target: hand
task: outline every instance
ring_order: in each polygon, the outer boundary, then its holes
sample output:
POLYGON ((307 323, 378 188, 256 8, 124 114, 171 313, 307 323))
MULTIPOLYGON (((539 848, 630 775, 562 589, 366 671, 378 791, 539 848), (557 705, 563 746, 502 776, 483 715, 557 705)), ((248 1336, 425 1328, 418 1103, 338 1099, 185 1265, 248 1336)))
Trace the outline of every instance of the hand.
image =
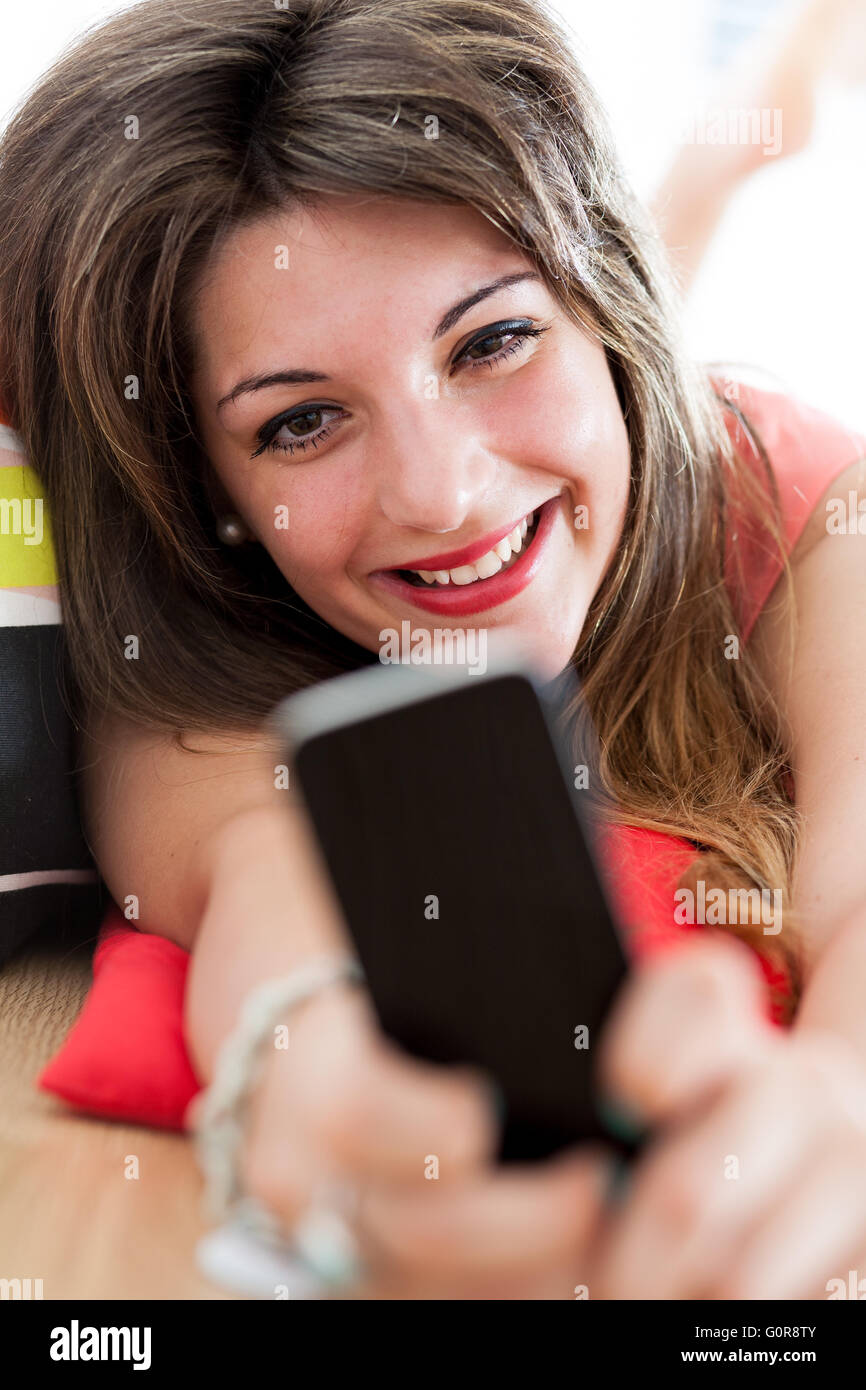
POLYGON ((828 1297, 828 1280, 846 1279, 851 1268, 866 1276, 866 1069, 852 1046, 828 1032, 809 1030, 782 1033, 760 1016, 761 976, 755 959, 743 944, 715 933, 646 968, 629 982, 604 1037, 598 1072, 611 1095, 659 1130, 638 1161, 618 1209, 606 1218, 588 1281, 591 1299, 815 1299, 828 1297))
POLYGON ((304 1212, 323 1174, 348 1178, 361 1196, 351 1223, 372 1281, 350 1295, 368 1298, 573 1298, 583 1252, 601 1213, 609 1171, 604 1149, 588 1147, 533 1167, 492 1168, 497 1123, 484 1077, 470 1069, 437 1067, 409 1057, 380 1035, 364 991, 339 985, 315 997, 290 1024, 290 1048, 274 1052, 255 1097, 243 1170, 245 1186, 281 1217, 288 1231, 304 1212), (433 1158, 438 1164, 438 1177, 429 1177, 433 1158))
MULTIPOLYGON (((611 1165, 603 1146, 581 1149, 547 1164, 500 1169, 490 1164, 497 1145, 497 1119, 486 1079, 473 1069, 436 1066, 407 1055, 383 1035, 365 990, 354 984, 329 987, 300 1007, 289 1021, 289 1047, 269 1053, 251 1102, 240 1177, 249 1191, 277 1213, 289 1235, 324 1180, 347 1180, 360 1196, 351 1224, 372 1279, 351 1296, 386 1298, 574 1297, 585 1240, 600 1212, 611 1165)), ((203 1076, 243 998, 260 980, 290 971, 311 956, 342 954, 352 948, 305 818, 286 809, 276 816, 262 809, 235 818, 210 848, 207 905, 197 936, 186 1003, 189 1040, 203 1076)))

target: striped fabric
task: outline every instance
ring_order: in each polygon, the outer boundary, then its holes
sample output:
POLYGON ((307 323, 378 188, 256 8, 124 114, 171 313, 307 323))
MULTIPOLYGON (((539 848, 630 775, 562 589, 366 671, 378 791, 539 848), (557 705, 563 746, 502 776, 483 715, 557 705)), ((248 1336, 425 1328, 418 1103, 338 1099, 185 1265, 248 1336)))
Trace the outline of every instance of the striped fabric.
POLYGON ((73 729, 59 691, 58 670, 63 654, 63 633, 47 509, 38 478, 26 460, 19 436, 0 422, 0 967, 24 941, 44 928, 97 930, 104 893, 81 831, 72 773, 73 729))

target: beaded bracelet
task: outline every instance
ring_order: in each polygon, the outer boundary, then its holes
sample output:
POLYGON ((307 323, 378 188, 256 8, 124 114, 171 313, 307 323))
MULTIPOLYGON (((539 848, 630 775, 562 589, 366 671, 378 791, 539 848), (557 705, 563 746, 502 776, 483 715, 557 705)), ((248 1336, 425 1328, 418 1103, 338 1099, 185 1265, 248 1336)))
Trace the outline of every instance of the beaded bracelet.
MULTIPOLYGON (((205 1207, 212 1219, 222 1220, 237 1207, 251 1208, 250 1199, 244 1195, 238 1172, 247 1107, 264 1062, 264 1045, 274 1026, 324 988, 335 983, 364 981, 364 974, 358 961, 352 957, 311 959, 284 977, 268 980, 251 990, 244 1000, 237 1025, 224 1042, 216 1060, 213 1079, 204 1092, 195 1126, 196 1153, 205 1178, 205 1207)), ((275 1234, 274 1223, 270 1223, 269 1234, 275 1234)))

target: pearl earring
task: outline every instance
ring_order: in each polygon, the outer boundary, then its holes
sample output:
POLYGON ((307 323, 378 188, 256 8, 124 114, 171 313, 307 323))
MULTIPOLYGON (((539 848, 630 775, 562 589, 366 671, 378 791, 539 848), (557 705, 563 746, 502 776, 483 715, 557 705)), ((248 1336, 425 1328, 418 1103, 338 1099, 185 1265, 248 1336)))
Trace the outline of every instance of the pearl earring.
POLYGON ((217 520, 216 527, 216 534, 221 543, 228 546, 238 546, 249 538, 249 533, 241 518, 237 514, 229 513, 220 516, 217 520))

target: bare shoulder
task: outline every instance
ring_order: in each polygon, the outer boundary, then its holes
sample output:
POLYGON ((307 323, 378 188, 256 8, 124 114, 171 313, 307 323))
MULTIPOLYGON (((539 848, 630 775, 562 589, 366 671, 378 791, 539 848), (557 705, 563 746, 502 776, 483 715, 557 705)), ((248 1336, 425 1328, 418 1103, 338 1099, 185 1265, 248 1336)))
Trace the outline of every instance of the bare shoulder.
MULTIPOLYGON (((780 578, 757 619, 750 640, 750 649, 769 688, 784 701, 797 650, 805 642, 825 652, 831 628, 846 621, 846 614, 862 604, 866 585, 866 458, 860 459, 835 477, 816 504, 790 558, 791 584, 780 578)), ((832 679, 832 671, 827 670, 825 676, 832 679)))
POLYGON ((822 541, 835 536, 847 534, 858 534, 866 537, 866 455, 833 479, 815 506, 792 554, 791 563, 794 568, 822 541))
POLYGON ((130 892, 141 902, 141 929, 155 930, 187 947, 201 914, 213 845, 222 845, 226 824, 241 819, 260 838, 272 823, 283 823, 294 801, 283 751, 271 736, 260 730, 185 732, 180 742, 172 732, 149 729, 112 714, 89 720, 78 747, 79 779, 83 825, 92 854, 115 902, 123 902, 130 892))
POLYGON ((146 768, 155 781, 166 784, 196 780, 211 774, 224 775, 265 762, 269 766, 279 751, 276 739, 263 728, 232 730, 187 730, 179 732, 140 725, 114 712, 103 711, 88 718, 78 736, 79 770, 85 785, 94 779, 107 775, 116 777, 121 768, 135 768, 140 774, 146 768))

